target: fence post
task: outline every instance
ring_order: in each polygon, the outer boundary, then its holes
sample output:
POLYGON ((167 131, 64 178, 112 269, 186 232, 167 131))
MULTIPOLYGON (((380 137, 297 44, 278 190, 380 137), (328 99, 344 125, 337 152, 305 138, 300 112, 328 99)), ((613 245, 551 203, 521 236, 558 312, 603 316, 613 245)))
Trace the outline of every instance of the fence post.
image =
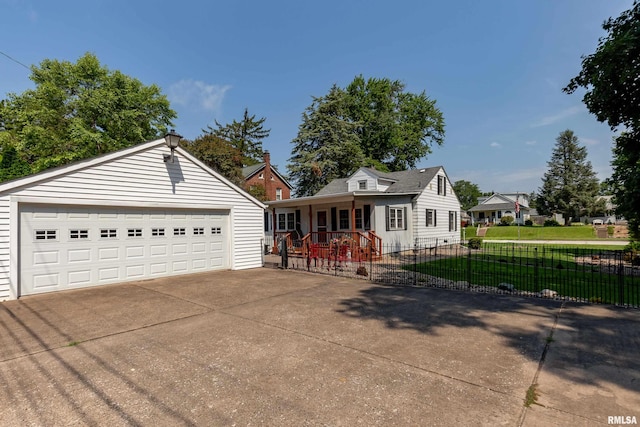
POLYGON ((471 255, 472 251, 470 245, 466 248, 468 249, 467 258, 467 270, 466 268, 467 284, 468 288, 472 287, 471 286, 471 279, 472 275, 471 266, 472 265, 471 260, 471 255))
POLYGON ((413 265, 414 265, 413 284, 415 286, 417 286, 417 257, 418 249, 417 238, 416 241, 414 245, 413 252, 414 256, 414 260, 413 265))
POLYGON ((374 245, 373 241, 370 241, 369 262, 369 267, 370 265, 369 272, 369 277, 370 281, 373 281, 373 272, 372 268, 373 264, 373 259, 375 251, 374 245))
POLYGON ((619 255, 620 255, 618 269, 618 275, 619 297, 619 305, 624 305, 624 278, 625 280, 624 273, 624 251, 618 251, 619 255))
POLYGON ((538 256, 538 247, 534 248, 534 289, 535 293, 540 291, 539 286, 539 275, 538 256))

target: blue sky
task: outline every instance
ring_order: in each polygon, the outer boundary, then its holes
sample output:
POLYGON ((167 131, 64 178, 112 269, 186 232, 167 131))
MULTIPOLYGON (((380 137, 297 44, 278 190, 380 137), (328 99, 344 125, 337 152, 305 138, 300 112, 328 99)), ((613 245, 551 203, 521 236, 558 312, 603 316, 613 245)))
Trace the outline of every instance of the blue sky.
MULTIPOLYGON (((528 192, 538 190, 558 134, 568 128, 574 131, 588 151, 589 158, 600 179, 609 178, 613 132, 590 115, 581 101, 582 93, 567 95, 560 90, 580 71, 581 56, 592 53, 603 33, 602 22, 633 6, 633 0, 548 0, 526 1, 501 0, 421 1, 300 1, 152 1, 140 0, 68 1, 0 0, 0 14, 3 24, 0 51, 27 66, 47 58, 74 62, 86 52, 93 52, 108 69, 119 70, 148 84, 159 84, 178 114, 175 129, 191 140, 215 120, 224 123, 241 118, 245 106, 258 117, 264 117, 272 135, 262 144, 281 171, 285 172, 303 112, 315 96, 325 95, 334 83, 344 88, 357 75, 402 80, 409 92, 425 92, 443 112, 446 125, 445 142, 419 163, 418 167, 443 165, 452 181, 464 179, 479 185, 481 191, 528 192)), ((32 88, 28 69, 0 54, 0 98, 32 88)))

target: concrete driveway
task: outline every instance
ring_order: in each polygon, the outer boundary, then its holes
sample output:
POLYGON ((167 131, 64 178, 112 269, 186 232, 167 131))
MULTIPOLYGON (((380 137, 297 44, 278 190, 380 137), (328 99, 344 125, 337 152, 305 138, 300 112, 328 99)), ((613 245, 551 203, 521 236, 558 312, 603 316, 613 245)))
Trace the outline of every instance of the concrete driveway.
POLYGON ((640 311, 603 306, 574 305, 551 301, 420 288, 385 287, 364 281, 270 269, 256 269, 191 275, 29 297, 0 304, 0 424, 7 426, 40 425, 207 425, 338 425, 548 426, 607 425, 610 417, 635 417, 640 423, 640 311))

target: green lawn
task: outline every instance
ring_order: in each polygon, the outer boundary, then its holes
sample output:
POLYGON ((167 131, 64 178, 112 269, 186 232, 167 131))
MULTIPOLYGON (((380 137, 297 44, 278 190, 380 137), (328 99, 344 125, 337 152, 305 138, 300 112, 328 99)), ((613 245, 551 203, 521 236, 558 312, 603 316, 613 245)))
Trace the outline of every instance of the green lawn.
POLYGON ((512 284, 519 291, 539 292, 543 289, 551 289, 563 296, 573 297, 594 302, 617 303, 622 299, 624 303, 636 306, 640 304, 640 278, 636 276, 619 276, 615 268, 609 271, 598 264, 610 253, 603 250, 592 248, 568 248, 547 246, 536 250, 520 244, 516 247, 487 245, 480 251, 474 251, 471 255, 437 259, 430 262, 424 262, 404 267, 405 269, 457 281, 467 281, 475 285, 494 286, 504 282, 512 284), (598 260, 596 264, 577 262, 578 257, 584 256, 589 261, 595 255, 598 260), (621 298, 620 291, 625 295, 621 298))
MULTIPOLYGON (((593 226, 585 226, 557 227, 527 226, 493 226, 488 228, 484 238, 490 240, 518 240, 518 227, 521 240, 604 240, 602 239, 597 239, 593 226)), ((468 239, 476 236, 477 227, 467 227, 464 231, 465 234, 464 238, 468 239)))

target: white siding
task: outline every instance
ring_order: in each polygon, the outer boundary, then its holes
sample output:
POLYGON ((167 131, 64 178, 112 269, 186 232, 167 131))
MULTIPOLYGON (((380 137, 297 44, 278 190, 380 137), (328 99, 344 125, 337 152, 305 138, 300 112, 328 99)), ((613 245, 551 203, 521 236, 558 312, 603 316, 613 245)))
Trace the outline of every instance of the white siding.
POLYGON ((359 181, 367 181, 367 186, 366 190, 371 191, 376 190, 381 191, 377 184, 377 178, 365 169, 361 168, 352 175, 347 182, 348 184, 348 192, 359 191, 359 181))
POLYGON ((9 232, 10 228, 9 196, 5 196, 0 198, 0 301, 9 299, 10 295, 10 236, 9 232))
POLYGON ((418 198, 415 204, 414 221, 415 226, 414 231, 414 239, 433 239, 437 238, 441 241, 448 240, 458 240, 460 233, 460 205, 458 199, 454 193, 450 182, 446 178, 446 174, 442 168, 434 177, 433 179, 418 198), (426 213, 427 209, 434 209, 437 215, 436 226, 426 226, 426 213), (445 176, 446 182, 446 196, 439 195, 437 189, 437 183, 438 175, 445 176), (449 231, 449 211, 455 211, 457 219, 457 231, 449 231))
POLYGON ((261 247, 263 208, 251 198, 212 174, 195 162, 176 151, 174 163, 162 161, 168 150, 161 141, 158 144, 145 144, 141 151, 128 151, 120 157, 104 156, 108 159, 101 163, 93 159, 87 167, 73 170, 56 175, 44 174, 43 180, 34 182, 35 176, 16 182, 16 186, 26 181, 25 186, 6 189, 0 196, 0 300, 10 298, 11 277, 18 277, 12 270, 11 260, 10 247, 11 233, 18 233, 10 228, 10 210, 12 206, 11 198, 36 198, 40 202, 98 205, 126 204, 132 206, 171 206, 195 209, 217 208, 230 210, 231 220, 231 269, 244 269, 262 266, 261 247))
POLYGON ((376 234, 382 238, 383 244, 387 250, 399 250, 403 247, 405 248, 413 243, 413 230, 411 206, 410 200, 408 196, 400 196, 396 197, 387 197, 376 200, 374 209, 374 227, 372 227, 376 234), (404 220, 407 224, 406 229, 394 230, 387 230, 386 206, 397 208, 406 209, 406 216, 404 220))

